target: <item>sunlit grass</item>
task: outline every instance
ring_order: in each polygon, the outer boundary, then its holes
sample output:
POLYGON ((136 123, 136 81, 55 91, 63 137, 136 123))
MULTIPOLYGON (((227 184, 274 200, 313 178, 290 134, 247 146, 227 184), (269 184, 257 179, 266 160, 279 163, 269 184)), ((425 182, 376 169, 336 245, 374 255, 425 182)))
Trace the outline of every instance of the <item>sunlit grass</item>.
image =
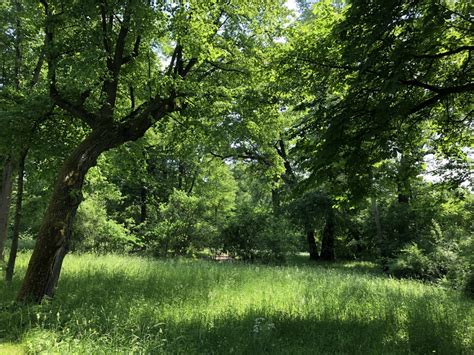
POLYGON ((1 283, 0 337, 3 341, 30 352, 93 353, 135 352, 140 353, 286 353, 291 354, 306 353, 400 353, 438 353, 449 354, 474 353, 474 303, 455 292, 415 282, 390 279, 378 273, 371 263, 347 263, 312 265, 302 262, 289 266, 266 266, 184 259, 152 260, 122 256, 69 255, 66 259, 59 287, 55 299, 38 306, 22 307, 9 303, 17 290, 27 261, 27 254, 21 254, 20 269, 11 287, 1 283))
POLYGON ((25 352, 22 346, 15 344, 5 343, 7 344, 0 344, 0 354, 7 355, 20 355, 25 353, 25 352))

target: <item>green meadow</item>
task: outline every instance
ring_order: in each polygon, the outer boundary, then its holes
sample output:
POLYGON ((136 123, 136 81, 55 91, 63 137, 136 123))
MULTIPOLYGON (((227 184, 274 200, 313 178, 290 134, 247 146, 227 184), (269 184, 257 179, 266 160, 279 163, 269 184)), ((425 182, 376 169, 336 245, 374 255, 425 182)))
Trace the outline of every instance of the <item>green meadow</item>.
POLYGON ((62 276, 54 299, 35 306, 21 306, 11 302, 19 287, 29 254, 21 253, 18 272, 11 286, 1 283, 0 353, 10 354, 33 353, 75 353, 80 354, 121 353, 218 354, 410 354, 474 354, 474 303, 456 292, 413 281, 391 279, 378 272, 376 266, 370 263, 354 262, 331 264, 309 264, 299 259, 284 266, 245 264, 234 262, 219 263, 211 260, 176 259, 160 260, 111 255, 70 255, 66 258, 62 276))

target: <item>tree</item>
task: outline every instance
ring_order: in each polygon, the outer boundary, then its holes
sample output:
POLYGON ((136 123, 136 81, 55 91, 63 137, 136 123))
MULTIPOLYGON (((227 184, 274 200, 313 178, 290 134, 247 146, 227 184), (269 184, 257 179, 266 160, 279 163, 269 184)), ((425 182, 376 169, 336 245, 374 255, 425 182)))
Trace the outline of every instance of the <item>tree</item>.
POLYGON ((146 3, 136 0, 119 1, 113 5, 102 0, 97 6, 79 1, 55 1, 41 0, 44 11, 44 25, 50 99, 59 107, 82 122, 88 134, 64 162, 57 177, 50 202, 42 223, 22 287, 17 297, 19 301, 40 301, 45 295, 52 296, 70 240, 72 224, 82 197, 82 188, 86 174, 103 152, 139 138, 156 122, 171 114, 178 114, 191 105, 204 104, 208 91, 233 82, 222 75, 220 83, 215 81, 222 69, 232 65, 250 68, 255 64, 254 56, 258 46, 265 40, 264 34, 276 20, 276 15, 282 5, 269 1, 260 2, 237 1, 204 4, 200 2, 172 3, 146 3), (169 62, 166 68, 160 69, 159 58, 165 56, 169 62))
MULTIPOLYGON (((312 93, 321 95, 319 99, 307 102, 313 113, 306 125, 308 135, 318 133, 323 143, 317 149, 318 168, 323 169, 327 161, 338 154, 346 157, 354 176, 358 174, 363 176, 367 166, 402 153, 398 137, 400 133, 423 130, 428 137, 432 146, 439 146, 439 141, 449 141, 450 146, 469 146, 469 127, 472 121, 471 111, 473 86, 471 53, 473 49, 469 29, 472 25, 469 19, 469 5, 459 2, 405 1, 383 2, 353 1, 344 13, 344 18, 335 23, 328 35, 330 42, 320 40, 314 46, 327 49, 319 52, 313 45, 301 53, 299 62, 309 72, 322 74, 322 79, 313 83, 312 93), (336 81, 340 82, 325 93, 315 91, 320 83, 336 81)), ((445 151, 446 156, 464 153, 452 151, 445 151)))
POLYGON ((293 219, 305 230, 308 245, 308 249, 311 260, 318 260, 333 261, 335 258, 334 246, 335 240, 335 213, 332 199, 325 193, 320 191, 310 190, 306 190, 300 197, 293 200, 290 204, 289 208, 293 219), (321 253, 319 254, 317 250, 317 246, 315 238, 315 229, 324 222, 324 227, 322 232, 321 245, 321 253))
MULTIPOLYGON (((16 207, 13 238, 17 240, 20 225, 23 193, 22 187, 25 161, 30 147, 37 133, 40 123, 48 117, 52 109, 45 107, 43 94, 37 86, 41 76, 41 70, 44 60, 44 46, 39 39, 39 28, 32 15, 35 6, 16 0, 3 3, 0 9, 0 18, 2 19, 1 48, 5 54, 2 58, 2 72, 0 76, 0 105, 2 112, 2 126, 6 135, 1 137, 0 152, 4 159, 3 174, 0 189, 0 255, 3 262, 4 245, 7 235, 8 220, 13 183, 12 176, 17 169, 19 187, 16 196, 16 207), (31 21, 22 21, 30 15, 31 21)), ((10 259, 14 258, 16 251, 12 250, 10 254, 10 259)), ((11 271, 14 263, 9 262, 11 271)))

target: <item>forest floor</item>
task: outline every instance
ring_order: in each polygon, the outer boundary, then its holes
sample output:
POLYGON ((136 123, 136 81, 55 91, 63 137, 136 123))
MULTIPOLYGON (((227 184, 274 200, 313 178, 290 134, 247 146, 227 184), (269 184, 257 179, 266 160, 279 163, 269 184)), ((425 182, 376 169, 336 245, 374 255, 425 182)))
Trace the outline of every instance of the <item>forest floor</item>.
POLYGON ((185 259, 157 260, 126 256, 68 255, 65 261, 63 272, 55 298, 35 306, 18 306, 12 302, 21 282, 29 254, 21 253, 19 260, 19 268, 13 283, 9 286, 0 280, 0 354, 17 354, 33 352, 94 354, 103 353, 244 354, 278 353, 287 354, 429 354, 474 354, 474 303, 457 292, 413 281, 391 279, 382 274, 371 263, 341 262, 333 265, 298 262, 283 266, 252 265, 240 263, 185 259))

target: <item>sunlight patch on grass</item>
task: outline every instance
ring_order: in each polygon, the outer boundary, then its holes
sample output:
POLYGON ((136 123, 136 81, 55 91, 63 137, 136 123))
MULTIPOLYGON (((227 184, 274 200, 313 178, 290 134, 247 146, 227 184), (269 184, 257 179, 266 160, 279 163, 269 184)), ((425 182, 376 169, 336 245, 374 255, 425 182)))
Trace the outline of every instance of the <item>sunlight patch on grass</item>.
POLYGON ((7 355, 20 355, 25 354, 25 351, 23 347, 19 345, 8 343, 4 344, 0 344, 0 354, 7 355))

